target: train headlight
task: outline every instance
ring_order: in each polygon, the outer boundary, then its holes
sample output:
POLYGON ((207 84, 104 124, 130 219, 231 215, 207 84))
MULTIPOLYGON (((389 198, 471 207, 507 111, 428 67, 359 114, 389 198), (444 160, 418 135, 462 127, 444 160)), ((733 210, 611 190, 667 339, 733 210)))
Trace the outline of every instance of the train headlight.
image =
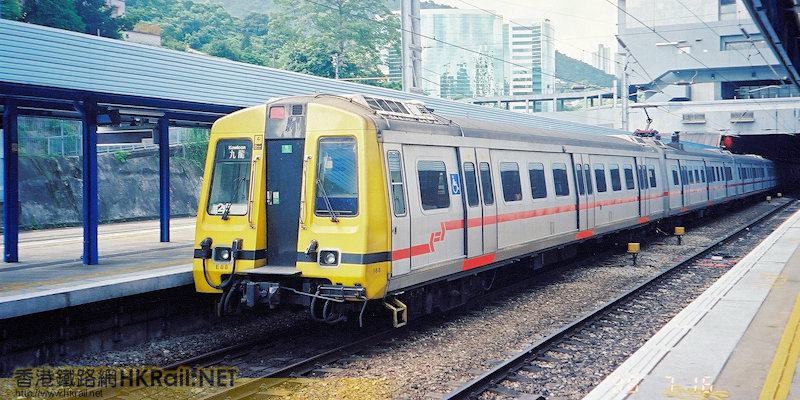
POLYGON ((213 261, 221 263, 226 263, 231 262, 232 254, 232 249, 229 247, 215 247, 213 250, 213 261))
POLYGON ((335 250, 320 250, 318 261, 320 266, 324 266, 329 267, 338 266, 339 262, 339 252, 335 250))

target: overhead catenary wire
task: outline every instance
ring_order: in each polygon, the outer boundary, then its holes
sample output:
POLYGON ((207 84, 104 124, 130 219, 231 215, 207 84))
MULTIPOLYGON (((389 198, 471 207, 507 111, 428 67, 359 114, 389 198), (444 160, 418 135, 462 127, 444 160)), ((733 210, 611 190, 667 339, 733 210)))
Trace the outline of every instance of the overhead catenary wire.
MULTIPOLYGON (((616 4, 611 0, 607 0, 605 1, 613 5, 622 12, 640 24, 648 30, 666 42, 673 42, 652 27, 646 24, 638 18, 630 13, 625 9, 616 4)), ((712 68, 690 53, 684 51, 684 54, 695 61, 706 69, 715 73, 723 80, 730 81, 723 73, 716 69, 712 68)), ((776 125, 780 125, 781 123, 779 119, 775 116, 776 125)), ((786 129, 785 125, 780 128, 786 129)), ((678 48, 677 44, 672 46, 678 48)), ((787 128, 787 132, 792 130, 787 128)), ((757 101, 756 104, 760 104, 757 101)))

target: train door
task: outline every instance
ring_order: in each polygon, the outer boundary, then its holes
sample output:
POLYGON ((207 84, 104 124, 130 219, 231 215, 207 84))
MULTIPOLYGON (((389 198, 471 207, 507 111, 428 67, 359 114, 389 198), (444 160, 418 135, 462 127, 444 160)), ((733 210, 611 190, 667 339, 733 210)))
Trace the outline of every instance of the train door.
POLYGON ((665 189, 669 194, 669 209, 677 211, 681 210, 685 204, 683 196, 683 189, 679 161, 671 159, 667 160, 668 178, 667 176, 668 184, 665 189))
POLYGON ((647 168, 643 158, 637 157, 636 159, 637 181, 639 192, 640 213, 640 217, 645 217, 650 215, 650 202, 649 200, 650 196, 647 175, 647 168))
POLYGON ((463 225, 464 213, 461 196, 462 187, 457 160, 457 152, 455 148, 432 146, 403 146, 403 152, 409 197, 407 210, 410 217, 410 242, 411 270, 450 260, 464 257, 464 242, 463 225))
POLYGON ((492 165, 488 149, 475 149, 478 165, 478 178, 481 195, 481 203, 483 218, 482 224, 483 234, 483 253, 487 254, 495 252, 498 246, 497 235, 497 208, 494 190, 494 179, 491 165, 492 165))
POLYGON ((590 163, 588 155, 573 154, 573 158, 577 190, 577 197, 578 227, 579 231, 585 231, 594 228, 595 222, 595 209, 594 205, 595 201, 594 188, 590 163))
POLYGON ((667 199, 665 198, 668 186, 664 179, 665 174, 660 171, 660 162, 656 159, 645 159, 646 163, 646 175, 645 177, 648 182, 648 199, 649 215, 651 215, 663 213, 667 205, 667 199))
POLYGON ((301 183, 297 177, 302 172, 303 139, 267 139, 266 144, 266 163, 267 211, 267 246, 266 261, 269 266, 294 266, 297 260, 297 245, 299 210, 301 183))
POLYGON ((406 181, 406 175, 403 162, 402 149, 400 144, 384 144, 387 174, 388 192, 390 197, 392 230, 392 266, 391 275, 395 276, 410 272, 411 262, 411 236, 410 219, 408 208, 406 181))
POLYGON ((481 205, 478 182, 478 164, 475 149, 471 148, 459 148, 460 162, 462 181, 462 196, 465 207, 465 237, 466 255, 469 259, 483 254, 483 232, 484 228, 483 209, 481 205))

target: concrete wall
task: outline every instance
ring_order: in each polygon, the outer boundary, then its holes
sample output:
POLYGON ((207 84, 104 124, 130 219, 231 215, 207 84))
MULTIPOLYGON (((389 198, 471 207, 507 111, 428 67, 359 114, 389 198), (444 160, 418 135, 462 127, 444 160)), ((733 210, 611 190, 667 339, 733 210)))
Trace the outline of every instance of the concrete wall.
MULTIPOLYGON (((77 157, 20 157, 20 227, 25 228, 39 228, 82 224, 82 186, 81 159, 77 157)), ((101 222, 139 219, 158 218, 159 204, 159 190, 158 157, 155 151, 140 151, 131 153, 126 157, 115 157, 114 153, 99 154, 98 162, 99 217, 101 222)), ((172 216, 196 215, 197 201, 202 179, 201 167, 182 158, 172 157, 170 161, 170 195, 172 216)))

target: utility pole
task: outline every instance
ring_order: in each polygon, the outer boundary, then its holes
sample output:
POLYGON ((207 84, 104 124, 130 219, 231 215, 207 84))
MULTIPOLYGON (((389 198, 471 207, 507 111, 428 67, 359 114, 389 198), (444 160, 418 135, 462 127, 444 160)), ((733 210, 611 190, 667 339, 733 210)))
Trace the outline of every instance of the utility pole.
POLYGON ((419 0, 401 0, 401 55, 402 89, 406 92, 421 93, 421 55, 422 49, 420 35, 420 4, 419 0))
POLYGON ((620 37, 618 35, 616 38, 620 46, 626 52, 624 53, 625 59, 623 69, 621 76, 622 80, 622 84, 620 89, 620 93, 622 97, 622 116, 621 120, 622 124, 622 130, 627 131, 629 130, 629 73, 628 69, 629 65, 630 51, 620 37))

